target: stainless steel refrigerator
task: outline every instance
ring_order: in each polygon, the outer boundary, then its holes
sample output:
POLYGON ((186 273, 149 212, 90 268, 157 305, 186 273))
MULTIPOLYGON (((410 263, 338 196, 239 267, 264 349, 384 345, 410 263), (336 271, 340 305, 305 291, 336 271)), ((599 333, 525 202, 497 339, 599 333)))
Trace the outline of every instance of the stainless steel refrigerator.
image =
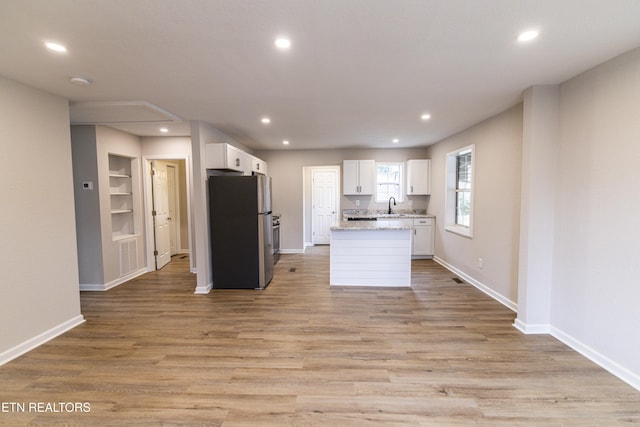
POLYGON ((271 178, 263 175, 245 176, 210 176, 208 181, 213 285, 213 289, 264 289, 273 277, 273 246, 271 200, 271 178))

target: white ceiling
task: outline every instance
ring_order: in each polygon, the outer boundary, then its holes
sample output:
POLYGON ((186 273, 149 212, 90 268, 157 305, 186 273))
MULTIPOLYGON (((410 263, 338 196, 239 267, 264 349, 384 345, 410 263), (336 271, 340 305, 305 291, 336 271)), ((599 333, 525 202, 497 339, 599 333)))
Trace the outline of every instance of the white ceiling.
MULTIPOLYGON (((101 101, 144 102, 186 120, 204 120, 253 149, 281 149, 283 139, 291 140, 288 149, 303 148, 427 146, 519 102, 523 90, 532 85, 559 83, 596 65, 640 45, 640 0, 135 0, 0 0, 0 75, 70 99, 73 106, 101 101), (540 38, 526 45, 516 43, 517 33, 534 26, 540 30, 540 38), (277 35, 288 35, 294 44, 287 53, 275 49, 273 43, 277 35), (67 54, 52 54, 42 46, 49 39, 67 45, 67 54), (84 87, 69 83, 69 76, 89 77, 93 84, 84 87), (424 112, 432 113, 432 119, 423 123, 419 117, 424 112), (273 122, 264 126, 259 119, 267 114, 273 122), (400 144, 391 145, 392 138, 400 138, 400 144)), ((145 126, 130 124, 121 128, 142 135, 159 135, 158 123, 145 126)), ((169 135, 189 134, 188 123, 168 122, 169 135)))

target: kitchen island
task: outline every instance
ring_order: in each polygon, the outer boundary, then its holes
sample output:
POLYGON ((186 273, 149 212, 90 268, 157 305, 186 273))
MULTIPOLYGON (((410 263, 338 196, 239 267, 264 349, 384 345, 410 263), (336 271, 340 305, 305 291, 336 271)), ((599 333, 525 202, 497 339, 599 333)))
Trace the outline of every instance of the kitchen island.
POLYGON ((343 221, 331 228, 330 263, 330 286, 367 286, 390 287, 411 287, 411 277, 412 227, 400 221, 388 220, 380 221, 343 221))

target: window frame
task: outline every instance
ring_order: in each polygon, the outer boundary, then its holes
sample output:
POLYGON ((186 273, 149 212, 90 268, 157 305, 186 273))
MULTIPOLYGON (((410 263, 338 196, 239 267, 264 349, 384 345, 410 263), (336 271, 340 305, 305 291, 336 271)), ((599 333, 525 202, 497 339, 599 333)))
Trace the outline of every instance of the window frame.
POLYGON ((446 154, 446 180, 445 203, 445 230, 460 235, 464 237, 473 238, 475 177, 475 144, 471 144, 446 154), (458 160, 460 156, 470 153, 470 158, 471 172, 470 176, 469 189, 458 189, 458 160), (458 217, 457 212, 457 197, 460 192, 469 192, 469 226, 464 225, 457 222, 458 217))
POLYGON ((374 168, 375 176, 374 197, 376 203, 388 203, 390 197, 394 197, 397 203, 403 202, 405 198, 405 186, 404 181, 405 173, 405 166, 404 162, 396 162, 392 161, 390 162, 385 161, 381 162, 375 162, 374 168), (378 200, 378 187, 379 183, 378 178, 378 165, 390 165, 399 166, 399 179, 397 183, 398 185, 398 197, 394 196, 390 196, 383 200, 378 200))

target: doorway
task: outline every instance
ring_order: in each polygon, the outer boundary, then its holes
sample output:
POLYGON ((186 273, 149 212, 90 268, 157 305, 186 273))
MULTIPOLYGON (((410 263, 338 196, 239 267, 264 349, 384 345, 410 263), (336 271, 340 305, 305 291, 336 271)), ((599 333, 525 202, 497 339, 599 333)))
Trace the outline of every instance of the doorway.
MULTIPOLYGON (((173 256, 191 253, 190 224, 190 200, 188 176, 188 164, 185 158, 156 158, 152 159, 144 159, 145 178, 144 182, 145 204, 145 222, 147 249, 147 265, 149 271, 159 270, 170 262, 173 256)), ((190 259, 190 265, 194 261, 190 259)))
POLYGON ((311 243, 314 245, 324 245, 330 243, 330 227, 337 222, 340 202, 339 180, 340 181, 340 166, 311 167, 311 243))

